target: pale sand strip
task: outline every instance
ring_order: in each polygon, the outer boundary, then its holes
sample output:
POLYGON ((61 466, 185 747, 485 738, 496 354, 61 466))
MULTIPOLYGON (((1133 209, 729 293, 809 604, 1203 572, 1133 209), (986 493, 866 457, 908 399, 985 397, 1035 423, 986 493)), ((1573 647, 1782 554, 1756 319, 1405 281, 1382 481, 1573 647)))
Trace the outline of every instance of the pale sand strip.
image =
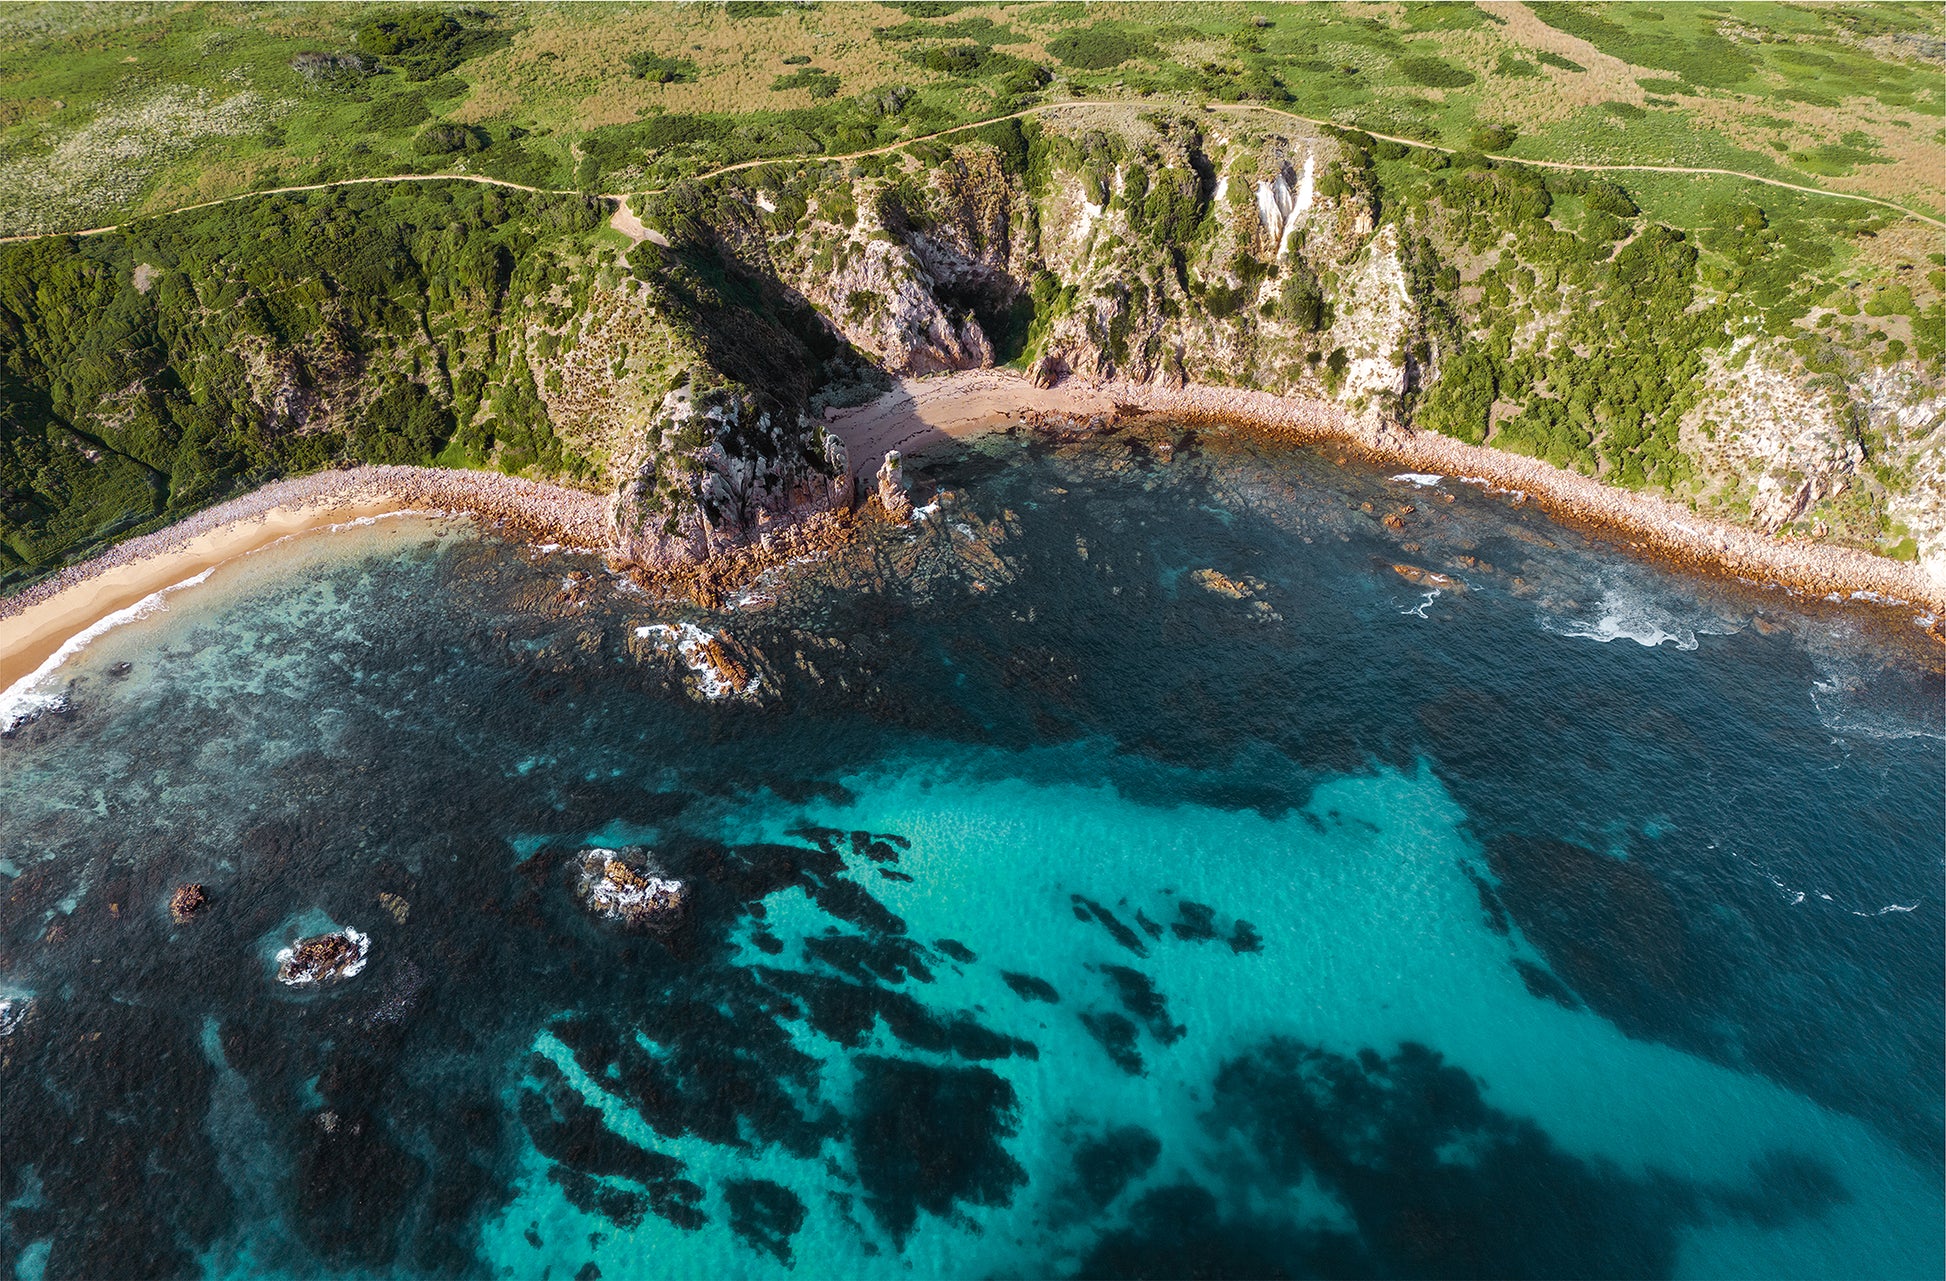
POLYGON ((826 427, 845 443, 854 475, 870 478, 889 449, 912 455, 950 441, 970 438, 1005 426, 1009 416, 1023 412, 1090 416, 1113 413, 1116 399, 1107 392, 1074 380, 1046 389, 1009 370, 981 369, 917 378, 900 378, 892 389, 865 406, 827 414, 826 427))
POLYGON ((521 536, 549 538, 567 545, 601 550, 609 545, 601 496, 486 472, 404 467, 360 467, 278 482, 203 511, 166 528, 112 548, 0 602, 0 699, 33 673, 73 637, 112 614, 222 564, 289 537, 372 516, 411 510, 435 514, 462 514, 505 523, 521 536))
POLYGON ((1522 491, 1555 516, 1593 526, 1637 550, 1655 552, 1701 571, 1727 573, 1746 581, 1848 599, 1860 591, 1946 613, 1946 584, 1917 566, 1851 548, 1775 538, 1745 527, 1710 519, 1662 497, 1619 489, 1546 462, 1425 432, 1372 430, 1333 403, 1279 398, 1268 393, 1193 385, 1178 389, 1116 383, 1093 385, 1074 380, 1045 389, 1010 371, 980 370, 907 380, 868 406, 832 416, 826 425, 847 445, 854 472, 869 477, 888 448, 911 452, 1004 427, 1008 416, 1022 411, 1088 418, 1129 408, 1176 417, 1266 430, 1295 440, 1336 445, 1383 466, 1483 480, 1502 489, 1522 491))
MULTIPOLYGON (((1282 399, 1265 393, 1193 386, 1177 390, 1075 381, 1045 389, 1010 371, 978 370, 906 380, 867 406, 831 415, 827 425, 847 446, 854 472, 869 478, 888 449, 911 453, 1003 428, 1017 416, 1111 417, 1126 408, 1267 430, 1296 440, 1334 444, 1387 467, 1477 479, 1526 493, 1555 515, 1591 525, 1699 569, 1846 599, 1862 591, 1946 612, 1946 583, 1928 578, 1918 567, 1854 549, 1775 539, 1746 528, 1708 519, 1660 497, 1623 491, 1536 460, 1427 433, 1371 431, 1331 403, 1282 399)), ((483 472, 403 467, 361 467, 278 482, 116 547, 0 601, 0 695, 10 692, 73 637, 116 611, 280 539, 369 516, 406 510, 473 515, 507 526, 518 535, 593 550, 610 548, 604 498, 600 495, 483 472)))

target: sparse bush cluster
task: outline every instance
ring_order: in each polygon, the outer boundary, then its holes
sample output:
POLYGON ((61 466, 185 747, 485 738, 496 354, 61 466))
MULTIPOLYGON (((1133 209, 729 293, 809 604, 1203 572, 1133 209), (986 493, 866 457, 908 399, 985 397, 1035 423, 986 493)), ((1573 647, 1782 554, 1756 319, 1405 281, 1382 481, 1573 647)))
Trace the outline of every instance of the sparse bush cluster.
POLYGON ((630 55, 624 62, 632 78, 660 84, 695 81, 697 74, 696 64, 688 58, 662 56, 651 51, 643 51, 630 55))

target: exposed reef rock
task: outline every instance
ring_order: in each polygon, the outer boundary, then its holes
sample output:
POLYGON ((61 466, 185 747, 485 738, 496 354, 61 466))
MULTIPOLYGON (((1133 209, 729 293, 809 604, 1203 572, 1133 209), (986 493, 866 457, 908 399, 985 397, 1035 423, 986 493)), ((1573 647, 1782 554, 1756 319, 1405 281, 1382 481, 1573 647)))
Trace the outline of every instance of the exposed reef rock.
POLYGON ((645 643, 650 650, 676 657, 691 674, 687 684, 696 696, 706 700, 731 698, 756 699, 765 691, 762 674, 737 643, 721 633, 707 631, 692 623, 683 622, 671 624, 648 624, 635 628, 635 642, 645 643))
POLYGON ((683 881, 664 876, 639 846, 620 851, 598 848, 587 850, 574 865, 576 895, 591 913, 634 929, 667 930, 680 923, 688 901, 688 888, 683 881))
POLYGON ((1464 589, 1464 584, 1459 580, 1451 576, 1406 563, 1395 563, 1391 567, 1399 576, 1422 588, 1445 591, 1458 591, 1464 589))
POLYGON ((276 955, 278 981, 292 987, 316 986, 350 978, 362 971, 368 959, 370 947, 370 937, 350 926, 334 932, 302 938, 276 955))
POLYGON ((186 883, 175 888, 171 895, 169 908, 172 919, 179 924, 187 923, 208 905, 209 897, 205 887, 198 883, 186 883))

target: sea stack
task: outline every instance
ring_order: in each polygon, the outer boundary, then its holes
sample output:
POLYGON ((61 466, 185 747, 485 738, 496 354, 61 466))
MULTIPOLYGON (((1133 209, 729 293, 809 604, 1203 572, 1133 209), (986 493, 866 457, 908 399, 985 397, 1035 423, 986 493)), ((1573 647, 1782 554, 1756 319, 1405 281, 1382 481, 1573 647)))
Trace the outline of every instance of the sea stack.
POLYGON ((907 492, 907 482, 903 474, 901 453, 896 450, 888 450, 877 474, 877 494, 881 504, 889 516, 896 520, 905 520, 912 514, 913 506, 907 492))

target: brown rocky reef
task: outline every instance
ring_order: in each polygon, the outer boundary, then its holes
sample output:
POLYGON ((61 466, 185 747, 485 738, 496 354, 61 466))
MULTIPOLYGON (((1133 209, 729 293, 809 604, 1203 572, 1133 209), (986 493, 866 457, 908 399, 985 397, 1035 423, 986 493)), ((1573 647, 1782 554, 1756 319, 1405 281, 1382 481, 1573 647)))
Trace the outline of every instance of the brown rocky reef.
POLYGON ((171 895, 169 908, 172 919, 179 924, 187 923, 208 905, 209 897, 204 885, 197 883, 186 883, 175 887, 171 895))
POLYGON ((688 902, 688 888, 683 881, 665 876, 639 846, 620 851, 600 848, 589 849, 573 864, 576 894, 586 908, 595 915, 635 929, 667 930, 680 922, 688 902))
POLYGON ((353 977, 364 968, 369 954, 370 937, 349 926, 340 930, 298 939, 292 946, 279 952, 277 958, 277 978, 286 986, 315 986, 353 977))

